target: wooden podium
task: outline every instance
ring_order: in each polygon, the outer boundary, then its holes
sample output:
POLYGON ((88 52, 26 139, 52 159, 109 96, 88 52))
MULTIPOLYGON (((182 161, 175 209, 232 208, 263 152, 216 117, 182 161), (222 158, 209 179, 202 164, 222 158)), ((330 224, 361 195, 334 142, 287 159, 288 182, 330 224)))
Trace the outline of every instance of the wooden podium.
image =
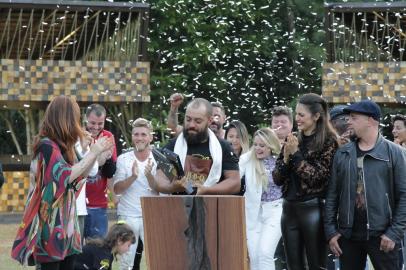
POLYGON ((156 196, 152 197, 141 197, 141 203, 143 212, 145 251, 148 270, 240 270, 248 269, 245 221, 245 214, 244 197, 234 196, 156 196))

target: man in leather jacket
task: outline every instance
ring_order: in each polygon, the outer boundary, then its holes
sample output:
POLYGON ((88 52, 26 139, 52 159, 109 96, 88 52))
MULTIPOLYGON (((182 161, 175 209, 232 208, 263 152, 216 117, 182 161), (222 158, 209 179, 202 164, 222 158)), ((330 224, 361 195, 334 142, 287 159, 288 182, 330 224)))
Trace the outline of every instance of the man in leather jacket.
POLYGON ((398 247, 404 233, 406 225, 406 151, 400 147, 382 137, 379 132, 379 122, 382 112, 377 104, 369 100, 363 100, 347 107, 344 111, 350 113, 349 126, 358 139, 343 146, 337 150, 333 163, 331 179, 328 188, 325 207, 325 231, 331 251, 340 258, 340 270, 361 270, 365 268, 367 254, 369 256, 376 270, 384 269, 393 270, 399 269, 398 263, 399 257, 398 247))
POLYGON ((0 190, 5 181, 2 169, 2 166, 0 162, 0 190))

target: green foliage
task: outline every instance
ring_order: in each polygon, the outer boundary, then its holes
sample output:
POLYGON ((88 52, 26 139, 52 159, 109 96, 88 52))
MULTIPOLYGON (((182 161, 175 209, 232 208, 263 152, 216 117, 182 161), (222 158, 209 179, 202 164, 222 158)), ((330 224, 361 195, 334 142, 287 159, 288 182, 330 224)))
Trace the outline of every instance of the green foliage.
POLYGON ((172 92, 180 92, 195 97, 204 97, 210 100, 219 100, 227 107, 230 118, 243 120, 251 130, 258 123, 270 123, 270 109, 275 105, 284 104, 299 93, 310 92, 321 92, 321 64, 324 54, 324 33, 322 20, 323 16, 323 2, 319 1, 291 0, 276 1, 266 0, 249 1, 245 0, 226 1, 218 0, 151 0, 151 14, 149 52, 152 69, 151 81, 152 85, 152 105, 151 115, 158 115, 169 108, 166 100, 172 92))

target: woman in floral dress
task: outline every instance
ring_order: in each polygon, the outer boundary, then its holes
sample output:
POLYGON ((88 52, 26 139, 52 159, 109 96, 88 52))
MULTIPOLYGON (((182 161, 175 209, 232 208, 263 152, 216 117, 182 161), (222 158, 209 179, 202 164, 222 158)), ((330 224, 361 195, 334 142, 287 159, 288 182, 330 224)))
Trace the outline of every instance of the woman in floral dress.
POLYGON ((81 240, 76 211, 76 195, 80 189, 81 183, 81 177, 86 175, 91 168, 98 155, 112 147, 112 141, 102 138, 90 147, 90 153, 77 164, 74 148, 76 141, 84 135, 80 125, 80 109, 75 100, 65 96, 58 96, 51 101, 47 108, 38 134, 35 139, 33 147, 33 163, 37 165, 33 167, 31 172, 35 179, 35 185, 28 197, 22 222, 18 230, 12 250, 12 257, 22 264, 28 265, 39 264, 42 270, 52 269, 54 270, 73 269, 75 254, 81 253, 81 240))

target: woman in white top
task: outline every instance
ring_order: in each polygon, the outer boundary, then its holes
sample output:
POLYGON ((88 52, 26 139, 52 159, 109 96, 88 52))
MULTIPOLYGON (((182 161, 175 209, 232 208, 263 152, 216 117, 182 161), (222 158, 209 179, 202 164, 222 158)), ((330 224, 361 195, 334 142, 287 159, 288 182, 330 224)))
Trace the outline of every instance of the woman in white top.
POLYGON ((260 128, 254 135, 251 151, 241 156, 240 161, 240 176, 245 175, 246 181, 245 203, 246 217, 247 240, 250 265, 250 270, 262 270, 275 269, 274 256, 275 250, 281 235, 280 221, 282 209, 281 193, 281 188, 274 184, 272 176, 272 170, 274 169, 276 159, 281 149, 280 143, 274 131, 269 128, 260 128))
MULTIPOLYGON (((76 200, 77 213, 80 231, 81 234, 82 246, 84 242, 84 226, 85 218, 87 214, 86 201, 86 181, 87 177, 82 179, 82 186, 76 200)), ((84 130, 84 136, 82 140, 78 140, 75 145, 75 150, 77 159, 80 160, 84 158, 90 151, 90 146, 93 140, 90 133, 84 130)), ((98 156, 97 160, 94 163, 87 176, 94 177, 98 172, 99 165, 99 161, 104 154, 98 156)))

